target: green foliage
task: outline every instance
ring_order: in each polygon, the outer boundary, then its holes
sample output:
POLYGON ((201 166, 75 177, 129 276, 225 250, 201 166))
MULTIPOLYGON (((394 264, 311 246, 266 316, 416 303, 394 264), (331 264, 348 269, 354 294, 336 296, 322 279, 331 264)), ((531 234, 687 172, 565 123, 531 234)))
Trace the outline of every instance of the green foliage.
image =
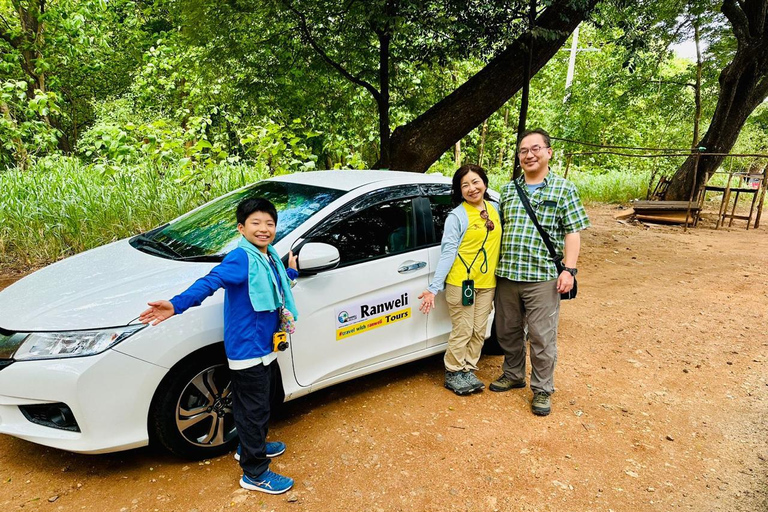
POLYGON ((27 83, 19 80, 0 80, 0 168, 16 164, 25 169, 35 156, 46 153, 56 147, 59 132, 46 121, 47 116, 60 114, 58 95, 52 92, 35 91, 35 95, 30 98, 27 94, 27 83))
MULTIPOLYGON (((350 2, 342 4, 328 0, 244 0, 236 2, 163 0, 50 0, 42 17, 35 10, 41 0, 0 1, 0 100, 0 185, 9 191, 0 210, 1 248, 5 258, 30 256, 29 262, 45 262, 161 222, 222 191, 257 177, 316 169, 372 167, 379 159, 380 44, 389 36, 389 128, 408 124, 478 72, 523 29, 521 18, 529 2, 429 0, 350 2), (43 28, 43 38, 24 28, 16 5, 22 5, 43 28), (127 223, 110 204, 120 205, 140 222, 127 223), (23 220, 29 211, 35 229, 25 233, 23 220), (56 236, 43 239, 46 222, 55 227, 56 236), (135 197, 161 212, 154 214, 133 201, 135 197), (66 191, 67 201, 54 201, 58 190, 66 191), (118 234, 108 232, 112 222, 118 234)), ((565 90, 569 43, 532 79, 528 127, 541 126, 559 138, 620 146, 688 148, 692 145, 695 63, 672 56, 668 45, 690 36, 696 24, 707 47, 702 74, 702 134, 714 109, 718 93, 718 74, 735 53, 735 39, 719 11, 719 0, 664 0, 656 2, 603 1, 591 24, 582 23, 573 86, 565 90)), ((638 158, 594 152, 594 148, 554 139, 556 172, 564 172, 570 154, 569 174, 586 200, 616 202, 644 196, 649 177, 673 174, 681 158, 638 158)), ((497 185, 513 172, 519 94, 460 141, 460 162, 483 163, 497 185)), ((734 152, 767 152, 768 110, 761 105, 745 124, 734 152)), ((429 170, 451 176, 457 165, 452 147, 429 170)), ((765 164, 758 159, 725 161, 725 168, 751 168, 765 164)), ((539 41, 553 36, 538 30, 539 41)))
POLYGON ((199 171, 195 180, 185 179, 188 170, 181 166, 164 167, 162 171, 148 165, 123 165, 106 172, 97 166, 84 165, 76 158, 50 157, 39 160, 30 171, 10 170, 0 174, 0 235, 0 266, 18 266, 41 265, 107 243, 136 234, 168 221, 220 195, 265 177, 261 172, 248 166, 223 164, 199 171))

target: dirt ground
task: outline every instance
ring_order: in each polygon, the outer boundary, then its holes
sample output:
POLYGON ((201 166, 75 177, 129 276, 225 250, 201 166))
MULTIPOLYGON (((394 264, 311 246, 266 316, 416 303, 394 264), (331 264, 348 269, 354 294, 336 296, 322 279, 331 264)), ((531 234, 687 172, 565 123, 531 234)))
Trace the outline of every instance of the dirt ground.
MULTIPOLYGON (((459 397, 442 388, 442 358, 435 357, 336 386, 287 404, 273 423, 269 438, 286 442, 289 450, 272 464, 274 470, 296 478, 296 487, 286 495, 268 496, 239 489, 240 472, 231 455, 201 462, 188 462, 148 448, 101 456, 76 455, 0 435, 0 510, 213 511, 229 509, 291 511, 767 511, 768 504, 768 228, 745 231, 742 226, 714 231, 709 223, 684 233, 682 228, 621 223, 613 219, 614 207, 589 208, 594 227, 583 234, 578 300, 562 304, 556 385, 551 416, 535 417, 529 411, 530 390, 459 397)), ((499 375, 501 356, 484 356, 478 374, 486 383, 499 375)))

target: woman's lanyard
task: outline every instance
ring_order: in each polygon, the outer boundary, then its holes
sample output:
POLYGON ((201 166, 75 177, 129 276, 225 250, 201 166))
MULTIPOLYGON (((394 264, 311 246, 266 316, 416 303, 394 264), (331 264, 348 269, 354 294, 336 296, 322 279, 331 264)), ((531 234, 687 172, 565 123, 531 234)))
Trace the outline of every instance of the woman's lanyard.
POLYGON ((469 281, 472 267, 481 253, 483 254, 484 258, 483 262, 480 267, 480 271, 482 274, 486 274, 488 269, 488 264, 487 253, 484 248, 484 246, 489 236, 490 230, 486 228, 486 232, 485 237, 481 245, 481 247, 478 251, 469 266, 459 253, 457 256, 467 270, 467 279, 469 281))

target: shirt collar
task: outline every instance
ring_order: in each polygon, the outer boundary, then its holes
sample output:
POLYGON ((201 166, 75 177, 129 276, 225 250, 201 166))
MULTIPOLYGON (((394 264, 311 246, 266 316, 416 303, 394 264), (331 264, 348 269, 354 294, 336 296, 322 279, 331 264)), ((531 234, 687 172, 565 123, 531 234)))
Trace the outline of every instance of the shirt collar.
MULTIPOLYGON (((522 186, 526 186, 525 177, 524 173, 520 173, 522 174, 517 178, 518 185, 519 184, 522 186)), ((547 175, 542 182, 543 183, 542 188, 544 188, 548 186, 549 178, 549 173, 547 173, 547 175)))

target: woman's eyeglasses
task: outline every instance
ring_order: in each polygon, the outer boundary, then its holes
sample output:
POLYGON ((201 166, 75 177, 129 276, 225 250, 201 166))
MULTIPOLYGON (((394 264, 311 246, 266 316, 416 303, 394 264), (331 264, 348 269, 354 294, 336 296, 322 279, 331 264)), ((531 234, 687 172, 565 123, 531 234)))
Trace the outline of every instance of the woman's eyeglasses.
POLYGON ((489 215, 487 211, 488 210, 484 210, 480 211, 480 216, 484 221, 485 219, 485 227, 486 227, 488 231, 490 231, 494 230, 495 226, 492 220, 489 219, 489 215))

